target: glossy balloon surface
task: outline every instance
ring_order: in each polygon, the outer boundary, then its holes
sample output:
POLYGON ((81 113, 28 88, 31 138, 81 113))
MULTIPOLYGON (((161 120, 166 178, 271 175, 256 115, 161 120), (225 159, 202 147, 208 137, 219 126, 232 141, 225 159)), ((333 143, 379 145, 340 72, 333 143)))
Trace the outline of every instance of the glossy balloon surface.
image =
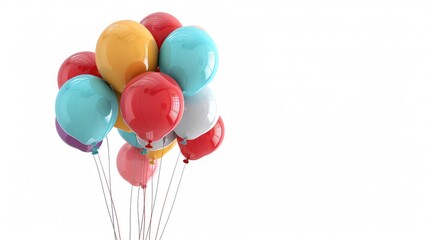
POLYGON ((58 85, 59 89, 65 82, 74 77, 83 74, 90 74, 98 77, 102 77, 101 76, 98 71, 95 60, 95 52, 83 51, 85 52, 80 52, 72 55, 65 60, 60 67, 57 78, 58 85))
POLYGON ((108 133, 112 128, 117 118, 118 112, 118 103, 114 92, 106 82, 96 76, 84 74, 74 77, 65 83, 58 92, 55 105, 55 111, 58 122, 64 131, 86 145, 93 145, 103 140, 108 133))
POLYGON ((184 161, 191 160, 196 160, 201 158, 215 151, 221 144, 223 140, 225 132, 224 124, 222 119, 223 118, 219 117, 218 121, 212 129, 206 133, 195 139, 186 141, 186 144, 183 144, 183 140, 178 136, 179 145, 182 155, 187 159, 184 161))
POLYGON ((163 148, 156 150, 148 150, 147 153, 147 157, 152 160, 159 159, 165 155, 176 146, 177 142, 177 140, 175 140, 168 145, 167 145, 163 148))
MULTIPOLYGON (((83 144, 76 139, 71 136, 64 131, 59 124, 57 120, 55 121, 57 133, 60 137, 65 143, 74 148, 78 149, 83 152, 93 152, 94 145, 87 145, 83 144)), ((95 147, 98 148, 101 146, 102 142, 103 141, 96 143, 95 147)))
POLYGON ((218 107, 217 106, 216 99, 213 92, 209 87, 206 87, 195 95, 185 98, 185 108, 183 116, 177 127, 174 130, 176 134, 182 138, 187 140, 191 140, 196 138, 208 131, 215 125, 219 117, 218 107))
MULTIPOLYGON (((163 139, 159 140, 162 142, 155 142, 151 144, 153 144, 153 148, 149 150, 146 151, 146 154, 149 159, 158 159, 162 157, 166 154, 177 144, 176 137, 174 134, 174 138, 168 138, 169 134, 166 136, 166 140, 164 144, 162 144, 163 139)), ((136 134, 132 132, 126 132, 122 130, 118 129, 118 131, 121 137, 129 144, 137 148, 141 149, 145 148, 143 147, 148 143, 138 138, 136 134)))
POLYGON ((124 20, 113 23, 103 31, 98 40, 95 53, 96 57, 96 64, 101 75, 117 92, 122 92, 129 81, 136 76, 141 73, 149 71, 155 71, 158 65, 158 49, 155 40, 149 31, 141 24, 137 22, 128 20, 124 20))
POLYGON ((177 29, 166 38, 160 50, 159 63, 160 71, 167 74, 177 81, 181 88, 185 97, 194 95, 213 80, 218 67, 218 52, 215 44, 211 37, 203 30, 190 26, 177 29))
POLYGON ((176 29, 182 27, 182 24, 175 17, 170 14, 163 12, 157 12, 149 15, 144 18, 140 23, 146 27, 151 33, 155 39, 159 50, 160 47, 161 49, 162 44, 167 36, 176 29))
MULTIPOLYGON (((152 147, 150 150, 152 151, 164 148, 169 145, 174 141, 175 141, 177 136, 176 135, 172 130, 170 133, 169 133, 161 139, 157 141, 151 143, 152 147)), ((145 146, 149 143, 145 141, 138 137, 137 136, 137 140, 140 146, 145 146)))
POLYGON ((139 144, 138 138, 136 134, 133 132, 127 132, 123 130, 119 129, 118 130, 119 135, 122 137, 123 141, 124 140, 129 144, 137 148, 142 149, 143 147, 143 146, 139 144))
POLYGON ((124 120, 131 129, 143 140, 150 143, 160 140, 174 129, 177 125, 182 117, 184 108, 184 100, 182 92, 176 82, 170 76, 157 72, 148 72, 135 77, 127 86, 121 97, 121 109, 124 120))
POLYGON ((140 186, 145 188, 147 183, 156 171, 156 166, 157 162, 150 159, 147 156, 140 153, 140 149, 136 148, 126 142, 121 148, 118 153, 117 158, 117 165, 118 171, 123 178, 127 181, 134 186, 140 186))
MULTIPOLYGON (((128 132, 132 132, 132 131, 128 126, 123 119, 122 114, 120 110, 120 105, 118 105, 118 116, 114 125, 115 128, 128 132)), ((114 91, 117 98, 118 103, 120 103, 121 96, 122 94, 116 91, 114 91)))

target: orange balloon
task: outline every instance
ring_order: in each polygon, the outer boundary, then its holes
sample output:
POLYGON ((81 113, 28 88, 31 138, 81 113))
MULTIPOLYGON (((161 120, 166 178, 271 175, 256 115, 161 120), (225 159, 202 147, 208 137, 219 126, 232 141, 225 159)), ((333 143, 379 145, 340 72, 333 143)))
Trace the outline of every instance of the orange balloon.
POLYGON ((98 40, 95 53, 95 59, 98 70, 103 78, 117 91, 122 93, 126 85, 131 79, 139 74, 149 71, 155 71, 158 66, 158 48, 155 40, 147 28, 137 22, 129 20, 121 20, 110 25, 103 31, 98 40))
POLYGON ((167 146, 165 148, 153 151, 148 150, 147 155, 148 158, 152 160, 158 159, 162 157, 172 149, 177 143, 176 139, 167 146))
MULTIPOLYGON (((132 129, 128 127, 128 126, 124 121, 120 110, 120 106, 118 106, 118 116, 114 125, 117 128, 127 132, 132 132, 132 129)), ((121 96, 122 94, 116 91, 114 91, 117 98, 118 102, 120 102, 121 96)))

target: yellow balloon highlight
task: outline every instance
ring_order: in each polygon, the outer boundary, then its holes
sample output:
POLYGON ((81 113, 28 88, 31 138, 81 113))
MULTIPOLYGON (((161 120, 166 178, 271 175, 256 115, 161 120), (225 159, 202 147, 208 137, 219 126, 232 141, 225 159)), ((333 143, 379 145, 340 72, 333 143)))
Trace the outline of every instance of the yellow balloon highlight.
POLYGON ((174 141, 169 144, 169 145, 162 149, 160 149, 153 151, 148 150, 147 155, 148 158, 152 160, 151 162, 153 162, 153 160, 158 159, 162 157, 172 149, 177 143, 177 142, 175 139, 174 141))
POLYGON ((96 64, 99 72, 104 79, 117 91, 122 93, 127 83, 134 77, 141 73, 148 71, 155 71, 158 65, 158 48, 155 40, 147 28, 137 22, 129 20, 123 20, 111 24, 103 31, 98 40, 95 53, 96 57, 96 64))
POLYGON ((114 91, 117 98, 119 104, 118 105, 118 116, 114 125, 117 128, 127 132, 132 132, 132 129, 128 127, 128 126, 124 121, 121 113, 120 106, 121 93, 114 91))

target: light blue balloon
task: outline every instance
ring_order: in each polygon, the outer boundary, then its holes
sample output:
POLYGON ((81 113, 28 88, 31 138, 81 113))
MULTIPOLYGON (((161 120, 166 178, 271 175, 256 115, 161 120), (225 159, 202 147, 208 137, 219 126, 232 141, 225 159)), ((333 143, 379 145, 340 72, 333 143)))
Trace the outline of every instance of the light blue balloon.
POLYGON ((174 78, 181 88, 185 97, 194 95, 205 86, 212 81, 218 67, 218 54, 216 46, 213 40, 205 31, 198 28, 189 26, 190 27, 181 27, 172 32, 164 41, 160 49, 159 62, 160 71, 174 78))
POLYGON ((118 131, 121 137, 128 143, 133 146, 137 148, 143 149, 144 147, 140 145, 137 139, 137 135, 133 132, 127 132, 120 129, 118 129, 118 131))
POLYGON ((82 143, 88 145, 94 145, 104 139, 113 126, 118 116, 118 103, 114 92, 108 84, 102 78, 87 74, 83 74, 75 77, 67 81, 60 89, 57 96, 55 106, 57 120, 64 131, 82 143))

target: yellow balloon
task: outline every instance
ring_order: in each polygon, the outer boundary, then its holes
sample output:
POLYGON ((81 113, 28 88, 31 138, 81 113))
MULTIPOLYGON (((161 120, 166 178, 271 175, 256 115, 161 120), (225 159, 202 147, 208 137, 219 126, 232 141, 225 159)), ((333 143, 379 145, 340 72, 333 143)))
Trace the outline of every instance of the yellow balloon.
POLYGON ((153 151, 148 150, 147 155, 148 158, 152 160, 158 159, 165 155, 167 153, 176 145, 177 141, 175 139, 174 141, 169 144, 169 145, 162 149, 160 149, 153 151))
POLYGON ((119 104, 118 105, 118 116, 114 125, 117 128, 127 132, 132 132, 132 130, 124 121, 121 113, 120 106, 120 102, 121 96, 122 94, 116 91, 114 91, 117 98, 119 104))
POLYGON ((127 83, 134 77, 141 73, 148 71, 155 71, 158 65, 158 48, 155 40, 147 28, 137 22, 129 20, 121 20, 110 25, 103 31, 98 40, 95 53, 97 68, 102 77, 117 91, 122 93, 127 83))

